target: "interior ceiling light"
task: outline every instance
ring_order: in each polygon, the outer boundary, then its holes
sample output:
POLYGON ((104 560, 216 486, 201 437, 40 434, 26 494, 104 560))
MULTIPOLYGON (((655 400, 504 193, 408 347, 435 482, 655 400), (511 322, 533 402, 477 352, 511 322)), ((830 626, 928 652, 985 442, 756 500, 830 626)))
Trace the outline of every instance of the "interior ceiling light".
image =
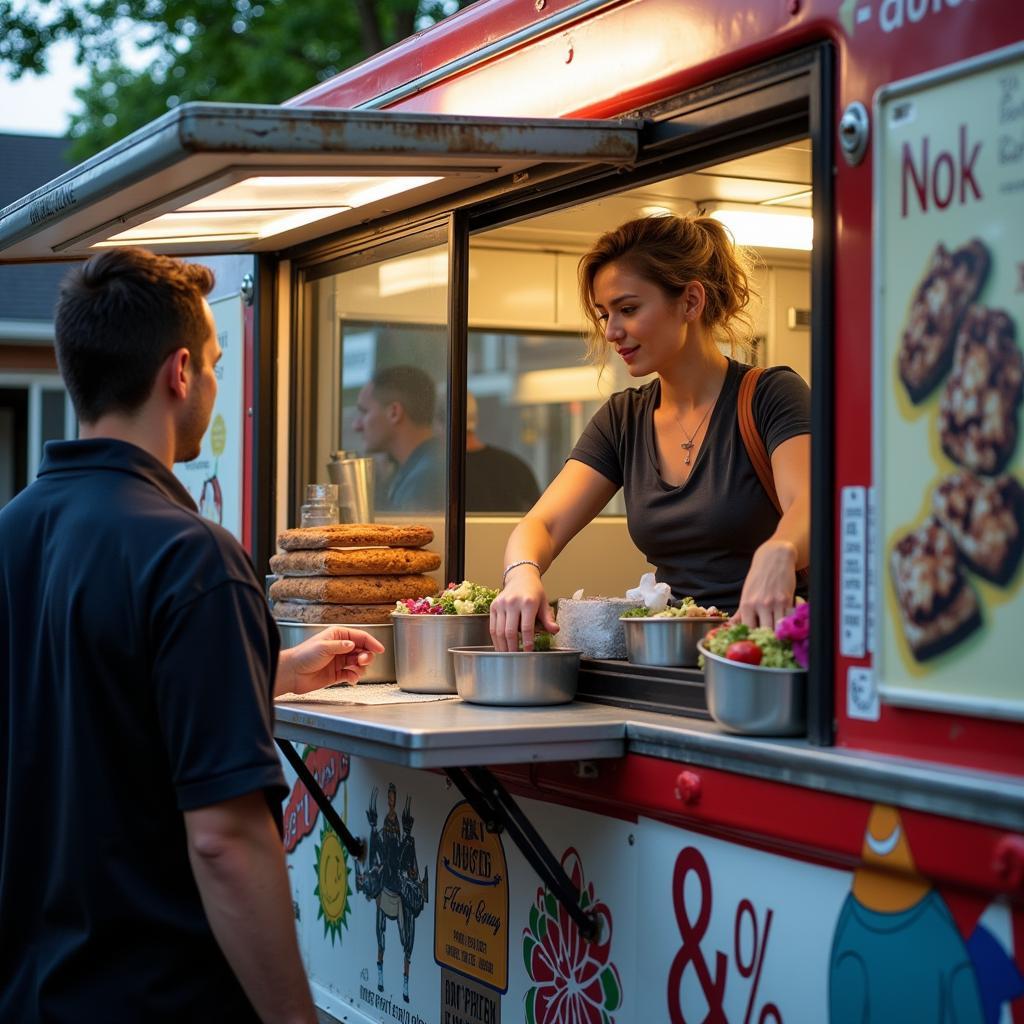
POLYGON ((438 180, 437 176, 273 176, 262 175, 244 179, 183 206, 125 230, 92 246, 96 248, 136 244, 184 244, 215 241, 264 239, 346 211, 373 203, 438 180))
POLYGON ((738 245, 810 251, 813 247, 813 220, 810 213, 791 209, 767 208, 751 205, 728 203, 708 203, 703 205, 709 215, 723 224, 729 229, 738 245))

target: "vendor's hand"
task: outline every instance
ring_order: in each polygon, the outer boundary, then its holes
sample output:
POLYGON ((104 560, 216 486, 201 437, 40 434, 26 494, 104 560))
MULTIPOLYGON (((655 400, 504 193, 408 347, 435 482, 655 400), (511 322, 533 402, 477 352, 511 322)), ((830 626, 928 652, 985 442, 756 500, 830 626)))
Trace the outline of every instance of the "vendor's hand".
POLYGON ((516 567, 508 576, 506 585, 490 606, 490 633, 495 649, 499 651, 519 651, 519 634, 523 637, 523 650, 533 650, 533 640, 536 627, 553 634, 559 631, 551 611, 539 573, 531 565, 516 567))
POLYGON ((772 629, 793 608, 796 585, 796 547, 785 540, 769 539, 757 548, 743 586, 739 608, 729 621, 734 623, 741 622, 751 627, 765 626, 772 629))
POLYGON ((285 693, 304 693, 339 683, 355 685, 375 655, 386 650, 381 643, 363 630, 350 627, 332 626, 296 646, 281 652, 274 690, 275 697, 285 693))

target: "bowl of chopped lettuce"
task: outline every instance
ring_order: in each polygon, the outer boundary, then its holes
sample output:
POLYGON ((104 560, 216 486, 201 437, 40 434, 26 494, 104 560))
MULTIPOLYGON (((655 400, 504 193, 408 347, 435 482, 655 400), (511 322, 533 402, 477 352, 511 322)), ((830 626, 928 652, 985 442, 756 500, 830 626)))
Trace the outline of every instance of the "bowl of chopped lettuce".
POLYGON ((392 611, 396 675, 399 688, 409 692, 455 694, 457 690, 450 647, 481 646, 490 643, 489 612, 491 603, 497 595, 497 590, 468 581, 450 584, 439 596, 399 601, 392 611))
POLYGON ((794 736, 806 733, 807 646, 808 612, 802 611, 795 621, 792 614, 778 624, 775 630, 765 627, 752 628, 740 623, 723 625, 704 637, 698 646, 705 677, 707 705, 712 718, 725 729, 731 732, 754 735, 794 736))
POLYGON ((670 606, 656 613, 643 606, 626 611, 619 619, 624 629, 628 661, 633 664, 664 667, 695 667, 699 663, 697 645, 704 636, 727 618, 727 614, 714 607, 704 607, 688 596, 677 606, 670 606))

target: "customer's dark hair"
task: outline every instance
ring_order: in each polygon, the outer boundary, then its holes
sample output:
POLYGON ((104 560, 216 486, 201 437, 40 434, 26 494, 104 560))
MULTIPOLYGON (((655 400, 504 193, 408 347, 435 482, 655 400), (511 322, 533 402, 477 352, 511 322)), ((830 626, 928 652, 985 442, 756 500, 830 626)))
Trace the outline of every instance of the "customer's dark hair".
POLYGON ((372 379, 374 398, 381 403, 396 401, 400 402, 409 418, 418 425, 432 425, 436 402, 436 386, 432 378, 425 372, 417 367, 409 365, 397 365, 379 370, 374 375, 372 379))
POLYGON ((111 412, 129 413, 139 408, 151 394, 159 368, 173 351, 185 347, 198 368, 202 366, 202 349, 208 330, 202 299, 214 288, 214 274, 208 267, 136 248, 120 248, 103 251, 69 272, 62 282, 55 317, 56 351, 60 370, 80 421, 88 424, 111 412))

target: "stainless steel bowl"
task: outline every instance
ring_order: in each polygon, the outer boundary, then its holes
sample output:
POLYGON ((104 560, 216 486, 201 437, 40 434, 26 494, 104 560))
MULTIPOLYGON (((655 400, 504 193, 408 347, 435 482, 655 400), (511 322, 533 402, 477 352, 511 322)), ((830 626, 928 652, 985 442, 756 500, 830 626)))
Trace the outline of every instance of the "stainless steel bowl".
POLYGON ((479 646, 490 641, 488 614, 459 615, 435 615, 393 614, 395 662, 399 688, 405 691, 420 693, 456 693, 456 682, 449 648, 463 646, 479 646))
POLYGON ((660 618, 650 617, 624 617, 619 620, 623 625, 629 662, 640 665, 668 667, 696 667, 698 663, 698 643, 711 629, 723 624, 724 620, 706 617, 673 617, 660 618))
POLYGON ((711 653, 701 645, 699 649, 705 660, 704 671, 708 709, 713 719, 727 731, 751 735, 794 736, 806 733, 806 706, 807 672, 802 670, 766 668, 730 660, 711 653))
MULTIPOLYGON (((370 683, 393 682, 396 678, 394 650, 394 630, 392 624, 337 624, 363 630, 384 645, 385 652, 375 655, 359 683, 370 683)), ((335 624, 318 624, 288 621, 277 621, 284 650, 293 647, 335 624)))
POLYGON ((573 700, 576 693, 580 651, 559 649, 525 652, 498 652, 492 646, 480 647, 465 646, 451 648, 458 695, 463 699, 473 703, 500 706, 533 706, 563 704, 573 700))

